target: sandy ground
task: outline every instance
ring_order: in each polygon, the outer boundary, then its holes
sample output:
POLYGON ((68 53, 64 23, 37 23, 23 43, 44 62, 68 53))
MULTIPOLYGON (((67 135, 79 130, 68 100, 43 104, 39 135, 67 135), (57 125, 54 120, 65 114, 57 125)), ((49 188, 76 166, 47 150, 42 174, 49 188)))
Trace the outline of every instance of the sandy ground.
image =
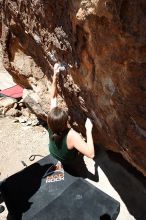
MULTIPOLYGON (((23 161, 28 165, 29 165, 42 158, 40 157, 36 157, 36 158, 32 163, 29 159, 29 157, 33 154, 38 154, 44 156, 48 155, 48 132, 41 126, 31 127, 18 123, 14 123, 14 119, 8 118, 0 118, 0 180, 2 180, 24 168, 24 167, 21 161, 23 161)), ((0 220, 6 220, 7 213, 7 209, 2 213, 0 215, 0 220)))
MULTIPOLYGON (((13 122, 14 120, 15 119, 7 118, 0 118, 0 172, 0 178, 3 179, 16 172, 24 167, 21 161, 23 161, 28 165, 32 163, 29 159, 30 155, 33 154, 38 154, 44 156, 48 154, 48 133, 45 128, 41 127, 43 126, 38 126, 34 127, 28 126, 18 123, 13 122)), ((36 158, 41 160, 41 157, 36 158)))

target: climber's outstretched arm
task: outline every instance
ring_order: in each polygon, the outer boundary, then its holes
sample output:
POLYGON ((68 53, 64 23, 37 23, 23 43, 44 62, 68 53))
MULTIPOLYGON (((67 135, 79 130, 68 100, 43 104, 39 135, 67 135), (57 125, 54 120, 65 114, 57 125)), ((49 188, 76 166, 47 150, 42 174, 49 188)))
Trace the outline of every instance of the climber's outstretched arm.
POLYGON ((59 66, 60 65, 56 64, 54 66, 54 72, 52 80, 51 91, 50 90, 51 100, 51 109, 57 106, 57 80, 59 73, 60 69, 59 71, 59 66))
POLYGON ((85 142, 78 132, 74 131, 76 130, 71 129, 68 135, 67 141, 67 145, 69 149, 71 149, 75 148, 81 153, 90 158, 94 158, 95 154, 93 139, 92 135, 92 131, 93 125, 90 119, 88 117, 85 124, 86 130, 86 132, 87 142, 85 142))

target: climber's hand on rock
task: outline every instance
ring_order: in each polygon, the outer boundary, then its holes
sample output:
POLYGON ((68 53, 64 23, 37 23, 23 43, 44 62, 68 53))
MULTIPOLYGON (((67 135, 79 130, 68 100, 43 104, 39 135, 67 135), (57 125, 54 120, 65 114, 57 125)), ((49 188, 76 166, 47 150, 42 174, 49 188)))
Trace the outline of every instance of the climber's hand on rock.
POLYGON ((58 73, 66 70, 66 65, 62 63, 55 63, 54 68, 54 72, 58 73))
POLYGON ((53 80, 55 80, 56 82, 57 77, 58 77, 60 72, 64 72, 66 70, 66 66, 64 64, 60 63, 55 63, 54 67, 54 71, 53 80))
POLYGON ((87 118, 85 123, 85 127, 87 131, 92 131, 93 125, 90 119, 88 118, 87 118))
POLYGON ((58 76, 59 76, 60 68, 59 70, 60 66, 58 63, 55 63, 54 68, 53 81, 56 81, 58 76))
POLYGON ((55 63, 54 68, 54 74, 56 74, 60 72, 60 64, 59 63, 55 63))

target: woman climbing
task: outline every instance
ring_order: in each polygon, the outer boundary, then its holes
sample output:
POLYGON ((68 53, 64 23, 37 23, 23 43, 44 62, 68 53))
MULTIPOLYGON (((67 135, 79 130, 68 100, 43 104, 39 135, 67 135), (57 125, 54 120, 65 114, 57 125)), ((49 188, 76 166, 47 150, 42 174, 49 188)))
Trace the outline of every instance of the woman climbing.
POLYGON ((68 115, 66 111, 64 109, 57 106, 57 79, 59 75, 60 71, 60 67, 59 63, 54 65, 54 70, 53 79, 51 87, 51 109, 48 115, 48 121, 47 119, 49 135, 50 140, 49 145, 50 154, 55 158, 60 161, 63 165, 68 167, 72 164, 76 163, 77 159, 81 156, 81 154, 87 156, 87 157, 92 158, 94 157, 94 147, 92 135, 92 129, 93 125, 88 117, 85 124, 87 142, 85 142, 78 132, 74 130, 69 128, 67 124, 68 120, 68 115), (79 152, 81 153, 80 155, 79 152))

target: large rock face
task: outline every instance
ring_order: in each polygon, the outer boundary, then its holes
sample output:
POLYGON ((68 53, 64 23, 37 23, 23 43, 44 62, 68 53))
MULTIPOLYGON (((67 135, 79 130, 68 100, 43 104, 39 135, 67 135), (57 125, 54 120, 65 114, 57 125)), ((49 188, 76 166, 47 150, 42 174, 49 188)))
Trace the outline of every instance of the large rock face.
POLYGON ((114 151, 121 152, 124 157, 146 176, 146 71, 146 0, 80 0, 51 0, 47 1, 39 0, 28 1, 14 0, 3 1, 3 20, 2 33, 4 64, 6 69, 10 72, 16 82, 26 88, 25 95, 25 100, 33 111, 40 117, 45 120, 49 107, 49 92, 47 88, 47 82, 51 82, 52 70, 55 62, 60 61, 68 64, 67 73, 60 76, 58 85, 60 93, 64 100, 63 105, 67 106, 72 119, 72 123, 83 133, 85 132, 84 127, 84 123, 87 116, 94 121, 94 141, 101 144, 114 151))

